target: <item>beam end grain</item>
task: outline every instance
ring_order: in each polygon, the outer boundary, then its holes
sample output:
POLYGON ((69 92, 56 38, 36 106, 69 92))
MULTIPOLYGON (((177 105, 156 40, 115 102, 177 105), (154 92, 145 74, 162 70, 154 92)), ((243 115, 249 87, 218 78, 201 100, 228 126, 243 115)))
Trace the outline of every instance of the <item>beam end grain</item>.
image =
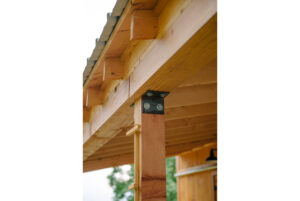
POLYGON ((91 88, 87 89, 86 106, 86 108, 90 108, 97 105, 102 105, 104 101, 104 94, 102 90, 97 87, 98 88, 91 88))
POLYGON ((155 17, 152 10, 137 10, 132 13, 131 19, 130 36, 130 40, 146 40, 153 39, 157 36, 158 28, 158 20, 156 16, 155 17))
POLYGON ((119 57, 115 57, 117 58, 106 58, 104 62, 103 71, 103 81, 118 80, 122 79, 124 75, 124 70, 123 63, 119 57))

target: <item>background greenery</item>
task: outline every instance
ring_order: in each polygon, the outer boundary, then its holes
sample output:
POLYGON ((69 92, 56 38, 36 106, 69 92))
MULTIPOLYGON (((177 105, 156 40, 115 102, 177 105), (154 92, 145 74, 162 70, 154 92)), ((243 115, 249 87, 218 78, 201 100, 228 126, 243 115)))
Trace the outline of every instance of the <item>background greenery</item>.
MULTIPOLYGON (((113 170, 110 175, 108 175, 109 184, 113 189, 114 195, 113 200, 116 201, 124 200, 124 199, 128 201, 134 201, 133 190, 128 191, 128 186, 133 183, 134 171, 134 167, 132 164, 131 167, 129 171, 124 171, 119 167, 117 167, 113 168, 113 170), (130 176, 128 180, 124 179, 125 174, 126 175, 130 176)), ((175 161, 175 157, 171 157, 166 159, 166 180, 167 186, 166 184, 167 192, 167 201, 177 201, 176 181, 176 177, 174 175, 176 172, 175 161)))

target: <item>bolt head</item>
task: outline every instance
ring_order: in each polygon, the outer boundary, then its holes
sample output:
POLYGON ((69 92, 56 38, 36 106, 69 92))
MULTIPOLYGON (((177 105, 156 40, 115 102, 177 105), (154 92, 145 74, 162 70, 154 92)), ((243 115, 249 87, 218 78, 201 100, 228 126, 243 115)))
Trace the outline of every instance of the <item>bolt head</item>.
POLYGON ((163 98, 167 95, 163 93, 159 95, 162 97, 163 98))
POLYGON ((150 103, 147 103, 147 102, 143 104, 143 106, 145 110, 149 110, 151 106, 150 107, 150 103))
POLYGON ((162 111, 163 109, 163 105, 159 103, 158 105, 157 103, 157 109, 158 111, 162 111))

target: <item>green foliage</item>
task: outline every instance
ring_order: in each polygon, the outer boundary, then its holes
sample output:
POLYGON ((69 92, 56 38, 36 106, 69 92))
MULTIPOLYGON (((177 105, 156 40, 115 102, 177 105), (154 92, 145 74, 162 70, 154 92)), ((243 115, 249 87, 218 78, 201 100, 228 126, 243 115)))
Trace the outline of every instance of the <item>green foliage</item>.
POLYGON ((108 180, 109 180, 109 184, 113 189, 114 195, 113 200, 115 201, 119 201, 124 198, 126 198, 127 201, 134 201, 133 190, 129 191, 128 188, 129 185, 133 183, 133 176, 134 174, 133 165, 132 165, 130 170, 126 172, 125 172, 119 167, 115 167, 110 175, 107 176, 108 180), (126 180, 121 177, 125 176, 123 175, 126 174, 129 176, 129 180, 126 180), (119 174, 119 177, 117 177, 117 174, 119 174))
POLYGON ((166 177, 167 195, 167 201, 177 201, 177 192, 176 177, 174 176, 176 172, 175 159, 175 157, 171 157, 173 158, 167 158, 166 161, 166 177))
MULTIPOLYGON (((132 164, 130 169, 129 171, 125 172, 119 167, 113 168, 113 170, 111 174, 107 177, 109 180, 109 185, 113 188, 114 194, 113 200, 115 201, 119 201, 125 198, 128 201, 134 201, 134 197, 133 190, 129 191, 127 187, 133 183, 134 172, 134 168, 132 164), (130 180, 126 180, 121 177, 125 175, 125 174, 129 176, 130 180), (116 176, 119 175, 119 177, 116 176)), ((167 197, 167 201, 177 201, 176 181, 176 177, 174 175, 176 172, 175 162, 175 158, 173 157, 171 158, 167 158, 166 161, 166 169, 167 197)))

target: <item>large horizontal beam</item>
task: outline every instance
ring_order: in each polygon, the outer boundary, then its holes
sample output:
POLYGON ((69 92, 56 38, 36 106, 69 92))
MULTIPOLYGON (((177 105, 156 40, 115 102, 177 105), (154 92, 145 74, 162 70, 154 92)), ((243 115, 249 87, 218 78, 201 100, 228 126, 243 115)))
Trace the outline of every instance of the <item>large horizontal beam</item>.
MULTIPOLYGON (((172 15, 161 15, 166 17, 166 19, 160 19, 167 24, 160 24, 161 30, 165 31, 163 33, 158 30, 158 36, 159 40, 152 41, 151 47, 145 55, 133 59, 131 58, 142 54, 133 52, 130 59, 140 62, 135 62, 134 69, 128 79, 124 80, 115 92, 109 96, 106 102, 100 107, 97 110, 91 118, 90 127, 90 133, 84 137, 83 158, 85 160, 103 145, 109 141, 109 139, 100 139, 97 137, 108 137, 112 138, 125 127, 131 125, 133 121, 128 117, 132 116, 133 111, 130 105, 148 89, 157 90, 170 91, 181 84, 185 80, 190 77, 215 59, 217 52, 217 33, 216 0, 200 0, 198 1, 192 1, 188 3, 177 18, 173 20, 172 15)), ((124 66, 133 64, 124 61, 124 66)), ((168 12, 174 12, 170 9, 164 9, 168 12)), ((150 46, 146 42, 145 45, 150 46)), ((141 50, 137 47, 137 51, 141 50)))

